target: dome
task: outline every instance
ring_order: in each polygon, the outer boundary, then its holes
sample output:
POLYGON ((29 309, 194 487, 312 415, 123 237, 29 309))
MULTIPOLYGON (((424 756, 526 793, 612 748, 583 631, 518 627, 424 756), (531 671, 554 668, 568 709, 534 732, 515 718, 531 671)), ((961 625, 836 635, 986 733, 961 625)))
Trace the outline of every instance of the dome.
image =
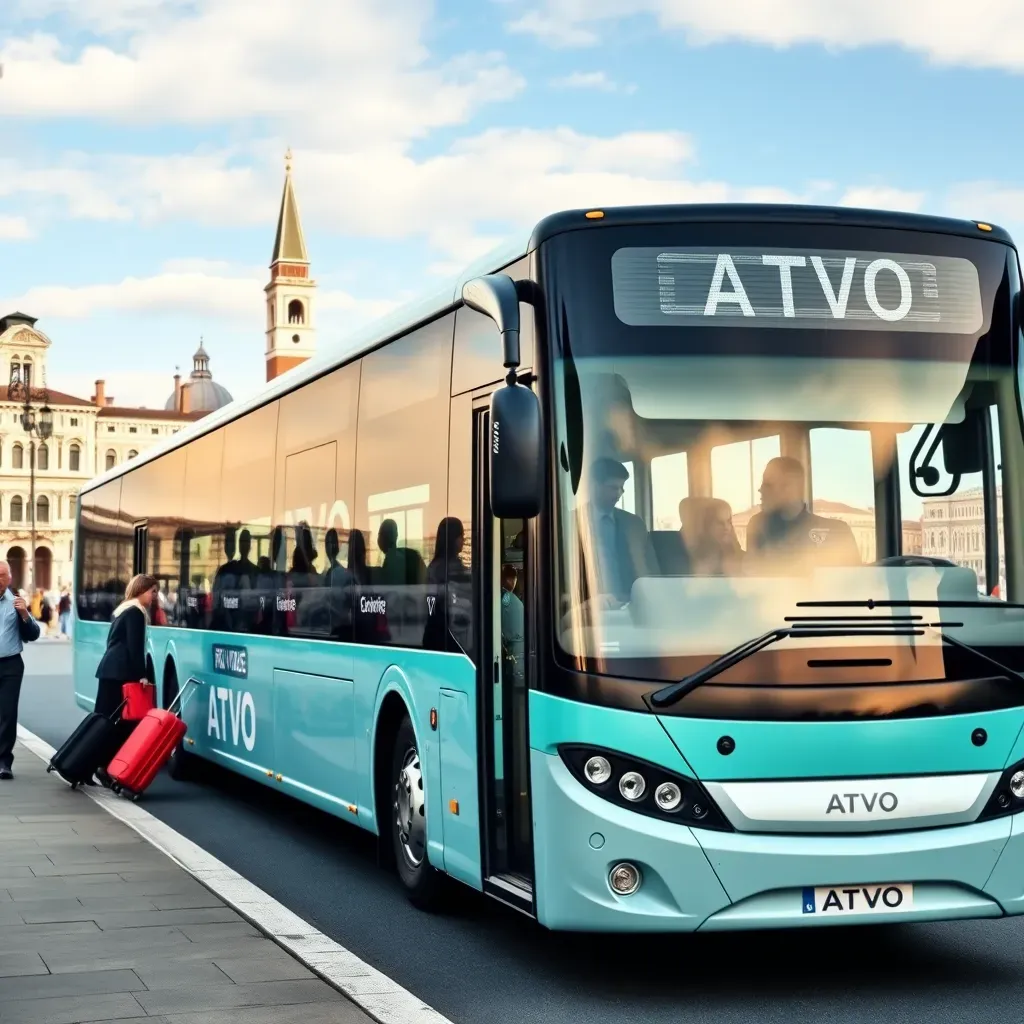
MULTIPOLYGON (((232 402, 233 398, 227 389, 213 380, 209 367, 209 358, 201 339, 199 347, 193 357, 193 369, 188 380, 183 383, 182 388, 187 387, 189 400, 188 407, 190 412, 212 412, 232 402)), ((173 412, 179 408, 177 391, 168 398, 163 409, 173 412)))
MULTIPOLYGON (((231 403, 233 398, 226 388, 211 379, 199 379, 186 382, 189 392, 189 412, 211 412, 231 403)), ((172 410, 176 407, 173 394, 165 405, 165 410, 172 410)))

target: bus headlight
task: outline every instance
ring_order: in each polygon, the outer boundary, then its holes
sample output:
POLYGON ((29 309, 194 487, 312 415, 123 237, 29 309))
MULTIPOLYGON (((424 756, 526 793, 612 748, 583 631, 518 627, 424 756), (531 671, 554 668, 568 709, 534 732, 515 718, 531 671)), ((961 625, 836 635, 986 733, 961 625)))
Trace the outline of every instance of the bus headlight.
POLYGON ((576 744, 565 744, 558 747, 560 757, 576 780, 592 793, 621 807, 662 820, 718 831, 732 831, 732 827, 698 780, 683 776, 663 767, 615 751, 576 744))
POLYGON ((595 785, 601 785, 607 782, 611 778, 612 770, 609 761, 604 757, 600 755, 595 755, 587 760, 585 766, 585 770, 588 780, 595 785))
POLYGON ((1018 761, 1003 772, 994 790, 978 820, 984 820, 1024 811, 1024 761, 1018 761))
POLYGON ((633 771, 628 771, 619 779, 619 791, 624 798, 632 802, 642 799, 646 789, 646 783, 644 778, 639 772, 633 771))
POLYGON ((670 812, 676 810, 682 802, 682 793, 678 785, 672 782, 666 782, 659 785, 655 792, 655 799, 658 805, 662 810, 670 812))

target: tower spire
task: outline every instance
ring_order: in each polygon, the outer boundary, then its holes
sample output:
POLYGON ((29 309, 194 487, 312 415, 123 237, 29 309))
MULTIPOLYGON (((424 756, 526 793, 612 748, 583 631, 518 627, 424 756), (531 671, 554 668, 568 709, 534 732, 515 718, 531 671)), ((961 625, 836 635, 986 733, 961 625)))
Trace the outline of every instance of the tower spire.
POLYGON ((310 278, 310 266, 302 229, 292 177, 292 153, 289 147, 285 155, 285 177, 273 254, 270 266, 270 280, 265 289, 267 297, 266 368, 268 381, 314 355, 316 345, 314 313, 316 282, 310 278))
POLYGON ((292 153, 289 147, 285 156, 285 179, 271 264, 284 263, 309 263, 300 219, 298 205, 294 190, 291 171, 292 161, 292 153))

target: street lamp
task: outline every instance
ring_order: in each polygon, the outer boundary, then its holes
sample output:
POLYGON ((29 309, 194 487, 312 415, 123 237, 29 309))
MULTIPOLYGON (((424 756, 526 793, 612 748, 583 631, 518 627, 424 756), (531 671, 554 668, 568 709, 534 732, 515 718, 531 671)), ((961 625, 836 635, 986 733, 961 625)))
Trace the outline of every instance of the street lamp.
POLYGON ((35 444, 35 435, 44 443, 53 435, 53 414, 48 405, 48 394, 45 388, 35 389, 35 397, 43 403, 37 416, 32 402, 33 396, 29 368, 12 364, 8 396, 9 401, 22 403, 21 423, 29 438, 30 486, 31 580, 28 590, 30 595, 35 591, 37 577, 36 550, 35 444))

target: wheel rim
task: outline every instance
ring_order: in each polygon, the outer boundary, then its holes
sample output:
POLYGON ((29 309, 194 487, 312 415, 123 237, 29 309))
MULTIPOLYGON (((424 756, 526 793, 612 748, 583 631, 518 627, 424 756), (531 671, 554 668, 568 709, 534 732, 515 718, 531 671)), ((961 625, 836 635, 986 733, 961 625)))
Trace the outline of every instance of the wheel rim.
POLYGON ((415 869, 423 863, 425 852, 425 822, 423 784, 419 756, 416 748, 409 748, 403 756, 394 786, 394 799, 393 806, 395 826, 402 853, 409 867, 415 869))

